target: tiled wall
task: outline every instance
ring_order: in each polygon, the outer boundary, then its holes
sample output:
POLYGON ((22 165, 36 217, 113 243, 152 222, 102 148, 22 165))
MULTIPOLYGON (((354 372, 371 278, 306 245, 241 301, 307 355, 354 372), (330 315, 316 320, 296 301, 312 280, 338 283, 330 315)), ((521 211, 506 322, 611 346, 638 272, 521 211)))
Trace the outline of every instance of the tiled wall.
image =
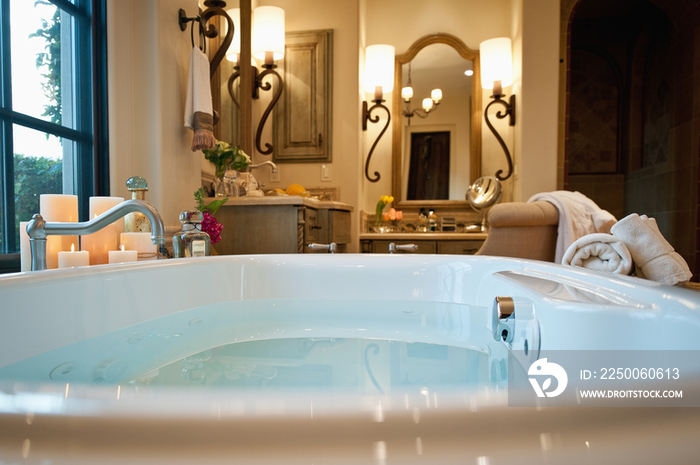
MULTIPOLYGON (((650 27, 636 29, 629 18, 613 18, 617 23, 611 34, 627 33, 636 38, 635 49, 624 50, 624 45, 609 40, 600 47, 617 62, 622 79, 621 126, 619 133, 619 168, 616 174, 571 175, 572 171, 580 170, 571 158, 577 154, 571 146, 580 135, 580 127, 569 127, 570 115, 575 109, 572 86, 569 80, 571 73, 571 19, 587 0, 561 0, 562 37, 567 41, 562 46, 562 71, 565 75, 559 95, 567 102, 560 111, 560 162, 563 172, 562 187, 583 192, 619 218, 631 213, 646 214, 656 219, 664 236, 687 261, 697 280, 700 273, 700 230, 698 226, 700 133, 700 0, 649 0, 648 9, 659 8, 652 18, 668 18, 658 21, 657 26, 667 20, 671 32, 669 44, 663 44, 663 33, 650 27)), ((588 144, 590 150, 602 141, 588 144)), ((600 37, 602 31, 594 31, 600 37)))

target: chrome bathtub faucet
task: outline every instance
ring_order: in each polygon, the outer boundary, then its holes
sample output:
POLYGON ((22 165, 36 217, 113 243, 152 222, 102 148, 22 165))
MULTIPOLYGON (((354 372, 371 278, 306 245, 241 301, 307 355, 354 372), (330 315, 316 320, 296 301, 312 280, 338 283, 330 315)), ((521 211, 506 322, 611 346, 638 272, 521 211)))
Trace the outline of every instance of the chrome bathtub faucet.
POLYGON ((41 214, 35 214, 27 226, 27 232, 30 240, 31 260, 31 270, 46 270, 46 238, 50 235, 85 235, 95 233, 110 224, 129 213, 140 212, 147 217, 151 225, 151 237, 154 244, 162 246, 165 241, 163 221, 158 211, 148 202, 138 199, 125 201, 89 221, 76 223, 45 222, 41 214))

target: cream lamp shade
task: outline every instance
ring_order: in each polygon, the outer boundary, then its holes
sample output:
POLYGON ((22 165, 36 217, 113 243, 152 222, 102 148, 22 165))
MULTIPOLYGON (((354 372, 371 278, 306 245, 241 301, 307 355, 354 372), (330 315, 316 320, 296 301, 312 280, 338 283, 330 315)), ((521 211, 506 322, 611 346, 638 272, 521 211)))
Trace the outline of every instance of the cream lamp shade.
POLYGON ((233 8, 226 11, 227 15, 232 19, 234 26, 234 33, 232 41, 226 53, 226 57, 229 61, 234 62, 238 62, 238 56, 240 53, 240 8, 233 8))
POLYGON ((402 88, 402 91, 401 95, 404 100, 410 100, 413 96, 413 88, 409 86, 402 88))
POLYGON ((388 45, 372 45, 365 48, 365 53, 364 88, 366 92, 375 92, 377 87, 381 87, 383 92, 386 93, 393 91, 394 69, 394 62, 395 50, 394 46, 388 45))
POLYGON ((426 112, 430 111, 433 105, 433 100, 430 98, 424 98, 422 102, 423 111, 424 109, 426 112))
POLYGON ((513 81, 512 50, 510 38, 495 38, 481 42, 479 49, 481 64, 481 75, 482 87, 486 89, 492 89, 494 81, 501 81, 502 88, 512 85, 513 81))
POLYGON ((439 103, 443 97, 441 89, 433 89, 431 93, 431 98, 434 102, 439 103))
POLYGON ((273 6, 261 6, 256 8, 253 13, 253 36, 252 41, 254 58, 264 61, 266 52, 272 52, 274 61, 284 58, 285 46, 285 13, 282 8, 273 6))

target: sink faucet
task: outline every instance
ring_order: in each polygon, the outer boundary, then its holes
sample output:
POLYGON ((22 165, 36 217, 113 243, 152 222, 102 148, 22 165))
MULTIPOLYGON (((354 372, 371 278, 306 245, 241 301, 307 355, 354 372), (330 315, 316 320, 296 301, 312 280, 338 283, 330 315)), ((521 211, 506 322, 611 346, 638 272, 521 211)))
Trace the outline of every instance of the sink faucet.
POLYGON ((27 232, 30 240, 31 258, 31 270, 46 270, 46 238, 50 235, 85 235, 94 233, 129 213, 134 212, 139 212, 143 214, 150 220, 153 244, 163 245, 165 240, 163 222, 159 213, 150 203, 142 200, 132 199, 119 204, 90 221, 74 223, 45 222, 40 214, 35 214, 27 226, 27 232))
POLYGON ((265 162, 255 165, 249 165, 248 170, 249 171, 253 169, 258 168, 264 165, 270 165, 272 168, 272 174, 277 173, 278 168, 276 164, 271 161, 265 161, 265 162))

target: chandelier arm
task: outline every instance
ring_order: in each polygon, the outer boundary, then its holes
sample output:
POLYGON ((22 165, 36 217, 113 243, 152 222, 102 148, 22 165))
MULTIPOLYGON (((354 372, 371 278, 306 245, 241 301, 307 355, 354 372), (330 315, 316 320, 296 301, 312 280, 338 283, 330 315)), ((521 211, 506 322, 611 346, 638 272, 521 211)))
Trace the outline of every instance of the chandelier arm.
POLYGON ((378 182, 381 177, 379 172, 375 171, 374 174, 374 178, 370 177, 369 172, 369 164, 373 153, 379 141, 386 131, 389 126, 391 119, 391 115, 389 109, 381 103, 385 100, 374 100, 375 104, 367 111, 367 102, 363 102, 363 129, 366 130, 366 125, 367 121, 374 123, 379 122, 379 116, 371 117, 371 112, 377 108, 381 108, 385 110, 387 114, 387 121, 384 127, 374 142, 370 150, 365 163, 365 177, 371 182, 378 182))
POLYGON ((502 181, 507 179, 512 175, 513 169, 513 165, 511 155, 504 141, 495 129, 489 120, 488 113, 489 108, 495 103, 499 103, 505 107, 505 113, 497 112, 495 116, 500 119, 503 119, 511 113, 512 109, 510 105, 499 98, 496 98, 486 106, 484 113, 485 120, 488 127, 497 139, 505 153, 508 165, 508 171, 506 175, 502 175, 503 171, 502 168, 498 170, 495 175, 497 179, 502 181))
POLYGON ((273 151, 273 147, 270 143, 265 143, 266 150, 262 150, 261 145, 261 141, 262 131, 266 121, 274 106, 280 98, 283 88, 283 82, 281 76, 276 72, 274 68, 270 67, 258 75, 258 87, 262 90, 266 91, 271 89, 270 83, 262 84, 263 78, 269 74, 277 77, 279 84, 277 89, 271 101, 262 116, 256 132, 256 140, 255 142, 258 152, 265 155, 269 155, 273 151))

